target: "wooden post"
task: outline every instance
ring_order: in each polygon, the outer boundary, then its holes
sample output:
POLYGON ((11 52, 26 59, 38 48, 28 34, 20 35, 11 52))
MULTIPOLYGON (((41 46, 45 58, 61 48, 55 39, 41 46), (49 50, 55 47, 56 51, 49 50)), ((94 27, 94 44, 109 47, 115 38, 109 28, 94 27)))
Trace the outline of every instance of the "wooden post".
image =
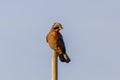
POLYGON ((57 53, 55 51, 52 55, 52 80, 58 80, 58 64, 57 53))

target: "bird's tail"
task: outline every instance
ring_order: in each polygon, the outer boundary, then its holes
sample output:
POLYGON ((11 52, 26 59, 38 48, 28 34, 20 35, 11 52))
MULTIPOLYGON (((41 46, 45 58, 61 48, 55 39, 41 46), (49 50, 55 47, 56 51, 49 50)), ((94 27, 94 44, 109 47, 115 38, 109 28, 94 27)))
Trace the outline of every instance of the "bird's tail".
POLYGON ((65 54, 60 54, 59 57, 60 61, 63 62, 69 63, 71 61, 67 54, 63 53, 65 54))

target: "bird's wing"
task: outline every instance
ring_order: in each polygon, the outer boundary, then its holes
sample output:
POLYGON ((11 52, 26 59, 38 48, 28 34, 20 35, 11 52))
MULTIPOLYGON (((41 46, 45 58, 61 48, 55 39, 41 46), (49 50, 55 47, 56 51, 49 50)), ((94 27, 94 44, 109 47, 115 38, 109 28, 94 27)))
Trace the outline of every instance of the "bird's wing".
POLYGON ((57 44, 58 48, 63 52, 61 53, 66 53, 66 51, 64 41, 62 36, 59 32, 58 37, 57 44))

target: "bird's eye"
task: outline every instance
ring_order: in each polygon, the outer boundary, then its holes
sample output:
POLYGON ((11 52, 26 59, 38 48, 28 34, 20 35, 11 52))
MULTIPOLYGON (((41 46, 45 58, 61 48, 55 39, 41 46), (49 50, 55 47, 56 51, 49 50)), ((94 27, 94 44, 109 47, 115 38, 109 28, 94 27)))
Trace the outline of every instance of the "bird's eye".
POLYGON ((59 27, 55 27, 54 29, 59 29, 59 27))

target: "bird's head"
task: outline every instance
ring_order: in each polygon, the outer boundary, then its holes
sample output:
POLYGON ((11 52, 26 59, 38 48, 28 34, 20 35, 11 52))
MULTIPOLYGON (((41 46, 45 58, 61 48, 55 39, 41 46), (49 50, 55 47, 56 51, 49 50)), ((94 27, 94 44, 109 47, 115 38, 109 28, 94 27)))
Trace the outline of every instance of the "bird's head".
POLYGON ((56 22, 56 23, 53 24, 52 29, 52 30, 57 31, 59 31, 64 28, 62 26, 61 24, 56 22))

